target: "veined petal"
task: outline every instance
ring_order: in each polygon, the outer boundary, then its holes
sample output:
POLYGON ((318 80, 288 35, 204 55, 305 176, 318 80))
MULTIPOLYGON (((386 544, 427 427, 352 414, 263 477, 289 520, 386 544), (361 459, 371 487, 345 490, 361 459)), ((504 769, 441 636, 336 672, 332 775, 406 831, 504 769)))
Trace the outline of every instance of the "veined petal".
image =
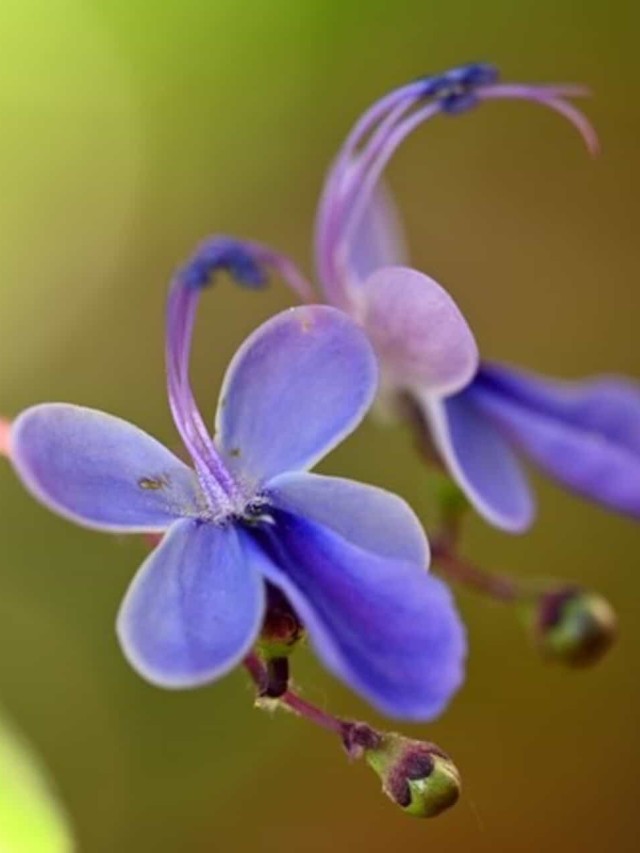
POLYGON ((429 547, 423 528, 409 505, 399 497, 383 489, 346 479, 305 473, 282 474, 268 484, 267 491, 271 502, 279 508, 331 529, 353 545, 382 557, 412 562, 427 569, 429 561, 429 547))
POLYGON ((352 544, 326 527, 276 509, 273 514, 274 524, 257 527, 245 536, 246 546, 258 570, 285 593, 305 624, 316 652, 330 670, 382 712, 396 718, 410 720, 430 720, 441 712, 462 682, 466 644, 463 627, 447 587, 416 563, 379 557, 352 544))
POLYGON ((579 382, 559 382, 496 365, 488 365, 482 369, 469 391, 469 397, 476 409, 548 474, 572 490, 614 510, 640 518, 640 389, 637 384, 619 379, 598 379, 579 382))
POLYGON ((311 467, 352 431, 360 422, 370 405, 376 390, 377 370, 375 356, 363 332, 342 312, 326 306, 305 306, 288 310, 269 320, 248 338, 233 358, 226 375, 221 394, 216 423, 219 446, 227 464, 251 487, 285 471, 311 467))
POLYGON ((200 514, 202 508, 200 491, 195 473, 155 439, 126 421, 95 410, 67 404, 45 404, 26 409, 13 423, 11 433, 11 459, 19 476, 29 491, 50 509, 82 525, 101 530, 131 532, 162 531, 180 516, 200 514))
POLYGON ((434 443, 450 473, 476 510, 491 524, 513 533, 524 531, 531 524, 534 514, 534 503, 526 477, 512 449, 491 420, 475 407, 466 390, 457 395, 444 400, 424 394, 418 401, 430 426, 434 443))
POLYGON ((236 531, 232 525, 220 526, 185 519, 176 523, 141 568, 129 588, 118 616, 117 631, 124 653, 135 670, 151 683, 168 688, 194 687, 217 679, 239 664, 254 643, 261 626, 265 605, 264 583, 242 552, 236 531))
POLYGON ((380 359, 383 375, 393 383, 405 388, 416 386, 431 393, 451 394, 468 384, 477 369, 478 361, 477 345, 466 321, 453 300, 444 289, 431 278, 413 269, 405 267, 384 267, 373 273, 364 283, 359 292, 361 303, 361 318, 380 359))
POLYGON ((406 265, 408 258, 408 251, 399 212, 391 194, 383 183, 378 183, 358 223, 348 247, 348 265, 355 281, 361 282, 379 268, 398 265, 406 265))

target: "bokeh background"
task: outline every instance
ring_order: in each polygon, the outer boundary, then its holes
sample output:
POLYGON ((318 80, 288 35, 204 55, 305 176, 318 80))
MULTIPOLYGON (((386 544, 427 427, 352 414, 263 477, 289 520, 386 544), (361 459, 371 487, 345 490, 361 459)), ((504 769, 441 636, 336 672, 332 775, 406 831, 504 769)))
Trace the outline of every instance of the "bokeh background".
MULTIPOLYGON (((200 238, 215 231, 248 236, 276 245, 311 270, 311 228, 322 175, 350 124, 368 104, 395 84, 472 59, 494 60, 510 80, 585 81, 595 94, 586 107, 602 137, 603 155, 590 161, 574 132, 557 117, 529 104, 497 103, 455 121, 439 121, 412 137, 395 160, 389 176, 405 213, 416 264, 450 288, 475 328, 485 353, 566 377, 611 370, 640 375, 638 256, 639 147, 637 13, 631 2, 378 0, 173 0, 2 0, 0 18, 0 409, 9 415, 38 400, 72 401, 118 413, 170 442, 175 440, 165 397, 162 354, 164 297, 171 272, 200 238)), ((404 728, 449 750, 464 774, 464 796, 456 808, 433 823, 411 821, 387 802, 365 766, 350 766, 330 736, 286 715, 271 718, 252 709, 252 693, 242 672, 204 690, 168 694, 147 685, 125 665, 112 629, 119 601, 145 550, 140 543, 83 531, 45 512, 25 494, 6 464, 0 476, 2 559, 0 574, 0 705, 32 743, 51 771, 82 851, 332 851, 629 851, 637 849, 639 575, 637 528, 538 480, 540 505, 538 525, 525 537, 508 538, 474 519, 467 530, 465 552, 486 567, 577 580, 608 595, 620 614, 621 641, 602 666, 575 674, 539 662, 510 610, 459 592, 471 639, 468 681, 446 715, 433 725, 404 728)), ((223 285, 204 300, 194 367, 194 383, 211 412, 226 361, 250 329, 291 300, 282 285, 258 296, 223 285)), ((383 484, 408 498, 428 525, 433 516, 426 476, 402 428, 386 432, 369 422, 323 464, 323 470, 383 484)), ((295 665, 307 697, 349 716, 376 718, 304 653, 295 665)))

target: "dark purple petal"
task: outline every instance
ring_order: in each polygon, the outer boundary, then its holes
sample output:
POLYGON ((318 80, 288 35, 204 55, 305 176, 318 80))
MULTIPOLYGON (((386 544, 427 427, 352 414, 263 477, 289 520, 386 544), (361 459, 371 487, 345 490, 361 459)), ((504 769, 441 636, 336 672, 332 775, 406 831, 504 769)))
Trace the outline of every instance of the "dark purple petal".
POLYGON ((619 512, 640 518, 640 386, 624 379, 598 379, 575 382, 555 381, 496 365, 487 365, 466 394, 476 409, 548 474, 578 493, 619 512))
POLYGON ((265 603, 265 590, 263 581, 243 553, 234 527, 184 520, 174 525, 160 544, 144 563, 129 588, 118 616, 117 631, 124 653, 134 669, 150 682, 166 688, 184 688, 197 686, 217 679, 239 664, 253 645, 261 626, 265 603))
POLYGON ((510 446, 490 419, 481 413, 472 402, 467 390, 443 400, 425 395, 418 401, 430 427, 433 440, 451 475, 476 509, 487 521, 510 532, 522 532, 532 523, 534 512, 533 499, 526 478, 519 462, 510 446))
POLYGON ((221 394, 216 423, 217 440, 226 463, 250 490, 279 473, 311 467, 351 432, 360 423, 372 401, 377 386, 377 367, 374 353, 364 334, 346 314, 326 306, 305 306, 288 310, 271 319, 250 336, 237 352, 228 369, 221 394))
POLYGON ((381 557, 358 547, 326 527, 275 509, 272 524, 257 528, 246 536, 246 547, 253 555, 255 567, 286 594, 307 627, 313 647, 327 667, 379 710, 395 718, 410 720, 430 720, 442 711, 462 682, 466 647, 464 630, 447 587, 416 563, 381 557))
POLYGON ((415 563, 426 568, 429 562, 428 542, 421 524, 408 504, 399 497, 383 489, 346 479, 305 473, 293 473, 279 476, 269 483, 267 491, 270 502, 279 508, 331 529, 352 544, 377 555, 415 563))
POLYGON ((18 474, 31 493, 50 509, 82 525, 103 530, 129 532, 162 531, 181 516, 197 516, 203 511, 202 498, 195 473, 155 439, 126 421, 98 411, 68 404, 44 404, 26 410, 13 423, 11 433, 11 458, 18 474))

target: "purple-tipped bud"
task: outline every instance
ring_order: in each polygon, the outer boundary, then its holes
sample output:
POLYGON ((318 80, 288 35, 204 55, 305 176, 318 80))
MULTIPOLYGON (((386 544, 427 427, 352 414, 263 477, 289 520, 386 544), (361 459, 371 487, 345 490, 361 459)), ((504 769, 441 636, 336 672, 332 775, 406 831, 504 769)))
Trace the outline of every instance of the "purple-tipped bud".
POLYGON ((600 660, 613 644, 617 631, 617 620, 615 612, 607 600, 598 594, 575 587, 546 592, 537 598, 529 617, 534 643, 544 658, 573 667, 589 666, 600 660))
POLYGON ((416 817, 425 818, 435 817, 456 803, 460 795, 461 783, 459 771, 448 756, 434 744, 408 739, 394 732, 381 735, 378 745, 365 751, 366 760, 381 778, 384 793, 406 813, 416 817))

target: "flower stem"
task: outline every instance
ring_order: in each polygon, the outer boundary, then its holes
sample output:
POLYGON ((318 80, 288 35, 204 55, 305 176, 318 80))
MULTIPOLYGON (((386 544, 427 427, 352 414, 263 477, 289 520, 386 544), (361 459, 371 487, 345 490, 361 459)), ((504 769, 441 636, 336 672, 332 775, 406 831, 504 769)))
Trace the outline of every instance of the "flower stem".
POLYGON ((444 541, 436 541, 432 546, 432 557, 443 575, 450 580, 473 589, 495 600, 507 603, 512 603, 528 597, 530 591, 510 577, 487 572, 456 554, 447 544, 446 537, 444 541))
MULTIPOLYGON (((289 688, 273 700, 302 718, 318 726, 339 736, 349 755, 354 758, 360 757, 364 749, 370 748, 379 742, 381 735, 365 723, 344 720, 325 711, 303 698, 293 690, 289 688)), ((259 697, 271 698, 267 692, 270 678, 268 667, 254 651, 244 659, 244 665, 257 688, 259 697)))

